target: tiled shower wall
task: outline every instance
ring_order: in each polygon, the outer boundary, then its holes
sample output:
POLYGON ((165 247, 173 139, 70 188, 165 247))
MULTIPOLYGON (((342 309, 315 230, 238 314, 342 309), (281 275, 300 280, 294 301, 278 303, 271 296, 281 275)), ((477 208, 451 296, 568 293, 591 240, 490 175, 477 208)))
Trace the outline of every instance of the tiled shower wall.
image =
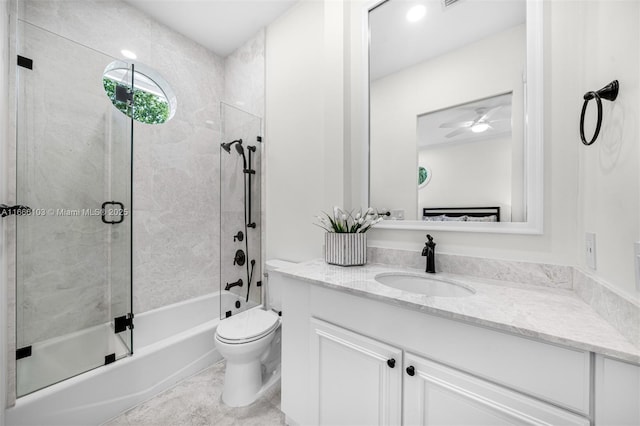
MULTIPOLYGON (((136 9, 120 1, 48 1, 26 0, 19 2, 18 18, 55 34, 115 57, 120 57, 120 50, 126 48, 137 53, 139 61, 157 70, 171 85, 178 99, 177 113, 170 122, 160 125, 135 124, 134 135, 133 277, 134 281, 134 312, 141 312, 219 290, 219 239, 220 227, 219 198, 219 144, 221 140, 220 101, 226 100, 225 89, 229 91, 229 102, 243 109, 248 108, 255 114, 264 114, 264 35, 262 31, 225 60, 196 43, 158 23, 136 9), (233 74, 225 85, 225 75, 233 74)), ((74 331, 69 328, 51 331, 57 335, 74 331)), ((59 306, 59 310, 74 310, 74 305, 59 306)), ((11 325, 8 338, 12 341, 15 330, 11 325)), ((100 84, 101 76, 96 75, 96 84, 100 84)), ((9 306, 9 316, 14 306, 9 306)))
MULTIPOLYGON (((178 99, 178 107, 173 119, 162 125, 134 124, 134 204, 133 209, 134 231, 134 311, 140 312, 217 290, 219 214, 218 209, 218 147, 216 142, 220 139, 219 103, 224 93, 224 61, 201 46, 152 20, 142 13, 120 1, 23 1, 19 16, 28 22, 71 40, 116 57, 124 47, 137 53, 139 61, 157 70, 171 85, 178 99)), ((51 330, 54 336, 74 330, 51 330)), ((67 308, 83 315, 71 303, 67 308)), ((99 74, 95 84, 101 84, 99 74)), ((76 321, 86 327, 86 321, 76 321)), ((39 301, 24 301, 29 304, 39 301)))

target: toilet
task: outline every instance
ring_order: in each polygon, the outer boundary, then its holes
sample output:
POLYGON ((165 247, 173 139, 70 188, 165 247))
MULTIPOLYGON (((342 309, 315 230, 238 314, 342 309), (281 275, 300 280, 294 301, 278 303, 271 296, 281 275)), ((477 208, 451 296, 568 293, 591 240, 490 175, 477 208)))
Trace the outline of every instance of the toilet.
MULTIPOLYGON (((239 407, 248 405, 252 403, 280 378, 280 298, 279 283, 268 276, 266 289, 267 297, 267 311, 261 307, 253 308, 230 317, 221 321, 216 330, 215 341, 216 347, 226 362, 225 378, 222 399, 225 404, 232 407, 239 407)), ((293 263, 277 260, 266 261, 266 269, 267 273, 279 268, 294 265, 293 263)))

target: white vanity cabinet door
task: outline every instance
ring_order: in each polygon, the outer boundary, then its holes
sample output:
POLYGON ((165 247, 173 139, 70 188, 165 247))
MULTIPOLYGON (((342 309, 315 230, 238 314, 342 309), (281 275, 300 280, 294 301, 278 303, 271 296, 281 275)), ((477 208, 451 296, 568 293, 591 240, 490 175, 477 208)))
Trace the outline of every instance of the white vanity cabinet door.
POLYGON ((464 425, 485 426, 518 425, 576 425, 589 426, 589 420, 537 400, 412 354, 405 353, 404 376, 404 407, 403 411, 404 425, 460 426, 464 425), (412 368, 413 376, 408 373, 406 368, 412 368))
POLYGON ((614 360, 598 355, 596 359, 596 385, 595 389, 596 407, 596 426, 640 426, 640 366, 614 360))
POLYGON ((310 322, 310 380, 311 422, 317 425, 401 425, 402 360, 402 351, 396 348, 314 318, 310 322))

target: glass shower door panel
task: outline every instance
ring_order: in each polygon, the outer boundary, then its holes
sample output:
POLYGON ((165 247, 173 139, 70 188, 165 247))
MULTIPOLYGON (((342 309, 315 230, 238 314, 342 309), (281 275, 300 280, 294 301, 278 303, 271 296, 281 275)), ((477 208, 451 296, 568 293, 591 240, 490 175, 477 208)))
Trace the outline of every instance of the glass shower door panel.
MULTIPOLYGON (((127 156, 118 149, 130 150, 130 121, 113 120, 112 107, 102 88, 102 71, 114 58, 20 21, 18 27, 18 54, 33 59, 33 69, 17 67, 18 114, 17 133, 17 203, 31 207, 31 214, 17 217, 16 275, 16 334, 18 350, 23 349, 17 363, 17 395, 21 396, 101 365, 130 351, 117 337, 112 330, 111 299, 115 292, 111 281, 122 278, 111 270, 116 262, 111 241, 130 241, 130 231, 124 228, 114 237, 115 226, 102 223, 101 207, 104 201, 112 200, 114 190, 131 184, 127 174, 117 177, 115 163, 127 156), (119 144, 125 147, 112 149, 119 144)), ((130 289, 129 277, 125 285, 130 289)))
MULTIPOLYGON (((132 185, 132 177, 133 119, 119 111, 114 106, 109 109, 109 125, 106 142, 109 175, 108 182, 109 187, 108 193, 110 198, 105 199, 105 225, 108 229, 107 244, 109 248, 108 257, 107 279, 110 290, 111 319, 120 318, 114 321, 114 327, 118 326, 121 320, 131 320, 132 308, 131 246, 132 224, 132 185)), ((132 65, 122 62, 122 66, 127 68, 119 84, 132 93, 135 86, 134 75, 132 65)), ((133 331, 128 327, 116 334, 132 354, 133 350, 133 331)), ((116 359, 126 356, 127 352, 116 352, 116 359)))
POLYGON ((262 249, 261 245, 262 225, 261 221, 262 149, 261 135, 262 123, 261 118, 227 104, 221 103, 222 144, 242 140, 242 144, 236 143, 230 146, 230 153, 221 147, 220 152, 220 198, 221 206, 220 255, 221 317, 226 317, 229 312, 234 314, 262 303, 262 288, 258 286, 262 279, 262 249), (232 285, 242 279, 242 287, 232 285), (237 237, 242 232, 242 241, 237 237), (244 262, 240 259, 244 254, 244 262))

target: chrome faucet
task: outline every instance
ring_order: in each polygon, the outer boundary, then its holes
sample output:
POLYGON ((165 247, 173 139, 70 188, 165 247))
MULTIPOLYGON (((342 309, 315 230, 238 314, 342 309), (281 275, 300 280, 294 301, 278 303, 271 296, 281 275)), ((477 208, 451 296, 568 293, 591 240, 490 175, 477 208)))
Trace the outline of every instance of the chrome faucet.
POLYGON ((435 248, 436 244, 433 240, 433 237, 427 233, 428 242, 425 242, 425 247, 423 248, 422 255, 426 257, 426 267, 425 272, 430 273, 435 273, 435 248))

